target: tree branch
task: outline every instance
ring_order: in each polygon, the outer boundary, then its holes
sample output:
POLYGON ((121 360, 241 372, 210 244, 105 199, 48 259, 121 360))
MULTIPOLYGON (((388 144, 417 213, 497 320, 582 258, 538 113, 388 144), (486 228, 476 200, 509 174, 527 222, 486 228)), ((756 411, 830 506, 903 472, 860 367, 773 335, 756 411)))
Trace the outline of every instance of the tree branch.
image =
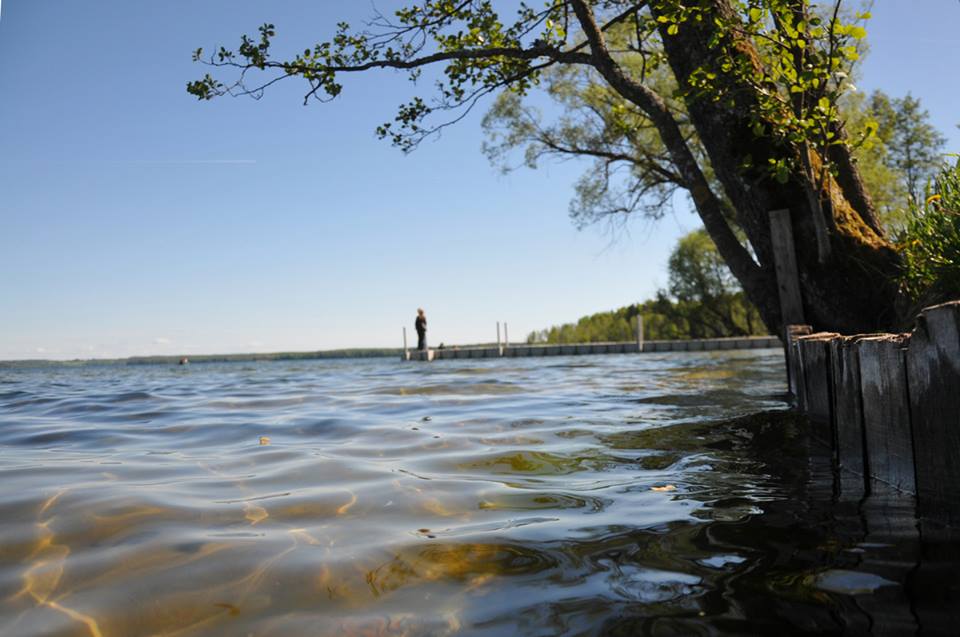
POLYGON ((591 8, 585 0, 569 0, 590 46, 593 65, 618 93, 641 108, 656 126, 676 168, 688 185, 697 210, 708 232, 731 270, 752 298, 761 298, 771 293, 767 278, 747 250, 740 244, 725 218, 719 200, 713 192, 696 159, 686 142, 679 126, 662 98, 650 89, 628 77, 613 59, 605 45, 603 33, 597 25, 591 8))

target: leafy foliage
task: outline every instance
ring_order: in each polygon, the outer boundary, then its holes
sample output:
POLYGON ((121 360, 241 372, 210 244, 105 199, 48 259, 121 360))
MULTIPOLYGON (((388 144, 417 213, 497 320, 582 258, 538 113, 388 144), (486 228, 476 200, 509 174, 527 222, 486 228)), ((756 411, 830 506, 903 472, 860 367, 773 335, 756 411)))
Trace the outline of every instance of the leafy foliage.
MULTIPOLYGON (((409 151, 423 138, 444 126, 424 123, 436 111, 471 109, 479 98, 503 87, 520 96, 540 81, 542 71, 558 63, 591 65, 589 54, 576 55, 587 45, 571 26, 571 1, 548 0, 538 10, 521 1, 515 20, 506 25, 490 0, 422 0, 386 16, 377 11, 365 30, 357 30, 341 21, 332 40, 319 43, 284 61, 271 58, 271 47, 277 31, 274 24, 262 24, 256 36, 243 35, 236 51, 221 47, 209 57, 198 47, 192 58, 213 67, 239 69, 240 77, 226 84, 209 74, 186 85, 189 93, 205 101, 226 94, 259 97, 268 86, 287 77, 301 77, 310 85, 304 99, 330 100, 342 94, 342 74, 381 68, 404 69, 415 82, 426 65, 445 64, 432 104, 419 95, 400 107, 394 120, 377 127, 378 135, 409 151), (249 84, 246 75, 252 70, 280 72, 266 81, 249 84)), ((841 142, 832 128, 839 96, 846 90, 849 65, 859 57, 857 42, 867 33, 859 23, 844 24, 836 1, 832 14, 822 17, 794 0, 733 0, 734 12, 722 18, 696 3, 684 4, 676 0, 653 1, 653 13, 646 10, 647 1, 607 0, 591 3, 593 12, 611 12, 602 28, 618 53, 618 62, 645 82, 667 66, 659 41, 661 25, 669 36, 676 35, 682 23, 714 19, 720 28, 711 44, 716 53, 716 68, 699 68, 691 79, 691 89, 734 102, 736 97, 725 93, 719 75, 734 75, 758 89, 757 134, 777 134, 791 141, 822 145, 841 142), (726 33, 755 41, 756 53, 746 54, 726 33)), ((771 170, 784 175, 787 158, 772 161, 771 170)), ((858 14, 857 21, 868 19, 870 14, 858 14)))
POLYGON ((245 95, 259 98, 267 87, 287 77, 300 77, 309 84, 304 100, 328 101, 342 94, 342 74, 388 68, 404 70, 415 83, 425 65, 444 63, 443 75, 435 82, 436 96, 431 103, 418 95, 399 107, 395 119, 379 126, 376 133, 408 152, 422 140, 452 122, 431 125, 424 122, 437 111, 469 111, 480 98, 499 88, 509 86, 510 90, 523 95, 537 81, 540 70, 563 56, 558 48, 567 40, 568 13, 564 4, 551 2, 539 11, 521 3, 515 22, 505 26, 490 0, 423 0, 386 16, 377 11, 365 30, 354 30, 349 23, 340 22, 333 39, 319 43, 288 60, 272 59, 271 46, 276 33, 273 23, 260 26, 258 38, 244 35, 236 51, 223 48, 206 57, 202 48, 195 50, 193 59, 213 67, 237 69, 240 75, 231 83, 224 83, 209 74, 187 84, 187 92, 205 101, 221 95, 245 95), (247 76, 253 70, 277 72, 264 82, 249 83, 247 76))
POLYGON ((904 227, 897 237, 898 246, 904 257, 904 266, 901 282, 903 288, 917 307, 960 298, 960 160, 952 166, 945 166, 927 186, 927 196, 923 202, 912 204, 910 214, 904 227))
POLYGON ((882 91, 876 90, 868 96, 862 93, 848 93, 841 105, 841 115, 847 128, 854 136, 864 138, 864 143, 855 150, 858 167, 882 222, 889 233, 895 233, 905 224, 911 207, 923 199, 922 185, 934 177, 942 165, 945 138, 929 121, 929 115, 918 99, 908 95, 902 98, 892 98, 882 91), (876 134, 864 135, 868 129, 874 130, 876 134))
MULTIPOLYGON (((540 76, 542 91, 563 111, 554 121, 548 122, 541 111, 525 102, 521 95, 508 91, 501 93, 482 121, 487 138, 482 149, 491 161, 507 172, 516 168, 511 162, 513 150, 523 148, 523 165, 535 169, 544 158, 565 161, 578 158, 590 161, 589 167, 577 182, 569 210, 571 219, 580 228, 599 221, 624 222, 630 214, 639 213, 650 219, 659 219, 669 210, 675 193, 687 185, 673 165, 669 152, 649 116, 603 81, 589 67, 570 65, 547 69, 540 76)), ((671 96, 678 91, 668 67, 637 55, 623 57, 619 62, 634 75, 640 76, 661 95, 671 96)), ((705 155, 680 101, 668 96, 666 103, 682 122, 682 131, 702 159, 705 155)), ((612 46, 626 47, 626 28, 622 25, 607 33, 612 46)))
MULTIPOLYGON (((785 184, 792 169, 811 172, 806 149, 815 149, 821 157, 827 157, 827 146, 846 143, 837 130, 840 98, 849 90, 852 66, 860 58, 859 43, 867 34, 862 23, 872 16, 868 13, 856 14, 852 22, 846 22, 839 1, 824 10, 793 0, 751 0, 732 3, 739 10, 725 17, 713 16, 719 27, 711 44, 716 55, 713 64, 696 69, 690 79, 691 88, 710 100, 728 102, 730 108, 743 108, 742 97, 726 89, 729 84, 724 78, 735 77, 740 85, 754 88, 747 106, 752 112, 756 136, 770 135, 783 141, 786 146, 801 149, 797 155, 786 154, 780 157, 749 158, 745 161, 764 161, 777 180, 785 184), (747 52, 738 44, 745 37, 755 46, 747 52)), ((670 23, 672 29, 685 21, 707 19, 701 7, 676 2, 673 11, 658 15, 658 21, 670 23)), ((822 171, 831 167, 825 162, 822 171)), ((818 176, 821 183, 826 175, 818 176)))
POLYGON ((878 136, 888 150, 885 162, 896 175, 900 186, 916 205, 923 197, 923 187, 937 172, 943 161, 943 149, 947 140, 928 120, 930 115, 921 105, 920 101, 909 94, 902 98, 890 98, 878 90, 871 95, 869 103, 872 114, 878 123, 878 136))
MULTIPOLYGON (((651 219, 660 218, 669 208, 674 194, 686 184, 673 165, 669 152, 648 114, 621 95, 587 66, 569 65, 547 69, 540 76, 540 88, 563 112, 552 122, 547 122, 540 110, 526 103, 520 95, 509 91, 501 93, 482 121, 487 137, 483 150, 492 162, 507 171, 515 168, 510 163, 513 149, 524 148, 524 165, 535 169, 542 159, 551 158, 563 161, 578 158, 591 160, 590 166, 575 185, 575 196, 570 205, 570 217, 579 228, 604 219, 618 223, 636 211, 651 219)), ((651 47, 645 55, 622 55, 618 62, 633 75, 641 78, 660 95, 666 96, 665 102, 681 121, 684 135, 696 145, 696 133, 686 117, 682 102, 671 97, 678 89, 669 68, 659 61, 662 54, 658 47, 651 47)), ((626 25, 619 25, 607 31, 608 44, 621 50, 627 50, 633 30, 626 25)), ((697 153, 702 159, 704 152, 697 146, 697 153)))

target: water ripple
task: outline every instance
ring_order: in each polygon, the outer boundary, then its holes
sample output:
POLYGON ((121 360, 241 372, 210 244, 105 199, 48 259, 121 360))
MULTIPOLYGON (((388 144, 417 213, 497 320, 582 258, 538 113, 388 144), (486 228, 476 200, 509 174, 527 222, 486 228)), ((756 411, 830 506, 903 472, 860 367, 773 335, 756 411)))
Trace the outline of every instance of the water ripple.
MULTIPOLYGON (((762 523, 778 507, 790 510, 808 462, 785 463, 781 449, 797 445, 788 426, 769 434, 774 414, 758 425, 713 426, 724 418, 782 408, 782 355, 764 351, 477 361, 406 365, 391 360, 231 363, 183 367, 120 366, 0 370, 0 635, 306 635, 601 634, 635 628, 631 616, 655 617, 662 627, 739 634, 740 601, 730 594, 742 576, 749 591, 775 590, 750 580, 774 548, 762 523), (752 526, 755 537, 732 542, 723 530, 752 526)), ((850 565, 840 565, 825 576, 801 579, 825 596, 850 565)), ((779 524, 792 514, 769 517, 779 524)))

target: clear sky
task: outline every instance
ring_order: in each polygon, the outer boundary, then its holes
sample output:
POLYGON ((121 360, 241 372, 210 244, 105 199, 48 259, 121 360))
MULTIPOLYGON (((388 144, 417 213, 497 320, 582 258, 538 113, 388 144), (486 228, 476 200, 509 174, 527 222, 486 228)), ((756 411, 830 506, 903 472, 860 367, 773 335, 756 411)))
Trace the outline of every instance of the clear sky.
MULTIPOLYGON (((411 333, 416 306, 426 308, 432 344, 493 340, 496 320, 509 322, 512 340, 536 329, 648 298, 666 284, 665 262, 676 238, 700 224, 682 203, 654 227, 638 219, 614 239, 600 227, 577 232, 567 217, 567 205, 582 165, 567 162, 503 175, 481 155, 480 111, 407 157, 374 136, 374 126, 393 117, 395 106, 408 95, 407 82, 393 72, 351 79, 337 103, 303 107, 299 83, 282 84, 260 101, 224 99, 202 104, 186 94, 184 84, 204 71, 189 60, 197 46, 232 45, 266 20, 278 26, 278 47, 295 50, 329 37, 338 19, 358 22, 369 14, 369 2, 286 0, 168 0, 164 2, 5 0, 0 19, 0 358, 59 358, 323 349, 359 346, 399 346, 402 325, 411 333)), ((960 51, 960 3, 956 0, 876 0, 869 29, 872 48, 860 89, 919 96, 955 152, 960 150, 960 91, 955 70, 960 51)), ((378 0, 377 6, 387 12, 399 2, 378 0)))

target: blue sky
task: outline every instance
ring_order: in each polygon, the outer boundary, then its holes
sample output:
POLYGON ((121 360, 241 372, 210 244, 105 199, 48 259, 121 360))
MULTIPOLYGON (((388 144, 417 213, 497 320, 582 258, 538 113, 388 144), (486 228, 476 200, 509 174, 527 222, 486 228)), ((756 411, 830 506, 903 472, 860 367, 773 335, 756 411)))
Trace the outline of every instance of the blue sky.
MULTIPOLYGON (((197 103, 183 88, 203 71, 189 60, 196 46, 229 45, 267 20, 277 25, 279 46, 297 50, 329 36, 336 20, 358 21, 369 14, 368 2, 172 0, 166 2, 5 0, 0 21, 0 349, 0 359, 106 357, 151 354, 329 349, 338 347, 399 345, 402 325, 412 326, 416 306, 427 308, 432 344, 494 339, 496 320, 509 322, 512 339, 533 330, 647 298, 666 283, 665 261, 677 237, 700 225, 683 204, 653 227, 639 219, 614 239, 600 227, 577 232, 567 217, 567 204, 582 166, 568 162, 502 175, 481 155, 480 111, 407 157, 374 137, 374 130, 410 92, 404 79, 392 73, 350 79, 337 103, 303 107, 300 85, 279 86, 259 102, 243 99, 197 103)), ((959 48, 960 3, 955 0, 876 0, 869 29, 872 48, 860 89, 919 96, 954 151, 960 150, 960 94, 953 69, 959 48)), ((383 11, 399 3, 380 0, 383 11)))

